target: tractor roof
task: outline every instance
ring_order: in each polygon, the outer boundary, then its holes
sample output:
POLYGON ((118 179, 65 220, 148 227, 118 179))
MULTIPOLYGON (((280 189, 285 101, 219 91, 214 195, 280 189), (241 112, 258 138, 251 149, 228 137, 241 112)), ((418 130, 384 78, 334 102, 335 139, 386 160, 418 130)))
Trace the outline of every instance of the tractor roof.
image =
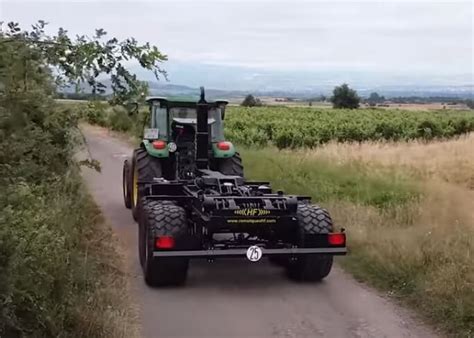
MULTIPOLYGON (((159 102, 160 106, 169 107, 196 107, 198 103, 198 99, 191 97, 160 97, 155 96, 151 97, 147 97, 146 102, 153 105, 153 102, 159 102)), ((211 101, 207 101, 208 104, 212 106, 227 105, 229 101, 223 100, 218 100, 211 101)))

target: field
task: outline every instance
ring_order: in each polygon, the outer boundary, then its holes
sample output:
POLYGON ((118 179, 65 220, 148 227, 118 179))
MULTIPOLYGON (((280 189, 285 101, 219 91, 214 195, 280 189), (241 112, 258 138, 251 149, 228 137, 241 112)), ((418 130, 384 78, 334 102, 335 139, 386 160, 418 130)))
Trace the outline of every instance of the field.
POLYGON ((338 227, 344 227, 348 233, 350 254, 340 259, 340 264, 357 278, 381 289, 388 295, 417 309, 436 326, 456 336, 471 337, 474 332, 474 267, 472 263, 472 255, 474 248, 474 214, 472 201, 474 201, 474 157, 468 155, 474 148, 474 133, 454 139, 427 142, 423 141, 344 143, 331 142, 314 149, 279 150, 275 147, 243 147, 242 152, 247 177, 254 179, 263 179, 271 181, 274 187, 288 192, 307 194, 330 211, 338 227))
POLYGON ((430 140, 438 138, 447 138, 468 133, 474 130, 474 113, 470 111, 426 111, 414 112, 398 110, 370 109, 351 110, 275 107, 249 108, 236 107, 229 107, 226 119, 226 136, 238 144, 249 146, 258 146, 273 145, 281 149, 285 148, 314 147, 331 141, 344 142, 357 142, 383 140, 395 141, 400 140, 412 140, 417 139, 430 140))

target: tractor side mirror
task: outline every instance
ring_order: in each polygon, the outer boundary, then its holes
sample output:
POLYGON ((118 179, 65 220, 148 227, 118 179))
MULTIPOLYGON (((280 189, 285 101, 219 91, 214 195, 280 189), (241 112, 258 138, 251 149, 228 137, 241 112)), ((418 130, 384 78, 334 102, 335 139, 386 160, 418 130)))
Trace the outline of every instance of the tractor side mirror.
POLYGON ((221 119, 224 120, 225 118, 225 106, 221 107, 221 119))
POLYGON ((221 119, 224 120, 225 118, 225 110, 228 103, 228 101, 222 100, 216 100, 217 106, 220 110, 221 114, 221 119))

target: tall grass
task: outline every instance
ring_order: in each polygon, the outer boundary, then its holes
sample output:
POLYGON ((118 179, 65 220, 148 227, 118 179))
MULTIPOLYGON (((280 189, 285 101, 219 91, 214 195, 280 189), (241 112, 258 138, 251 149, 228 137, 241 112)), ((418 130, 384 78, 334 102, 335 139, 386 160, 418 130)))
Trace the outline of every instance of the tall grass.
POLYGON ((467 165, 466 151, 474 138, 473 134, 463 139, 430 143, 394 143, 330 144, 313 150, 281 151, 271 148, 242 151, 246 173, 249 178, 269 180, 275 188, 282 188, 288 192, 311 195, 315 203, 321 204, 329 209, 337 226, 347 228, 350 254, 342 258, 338 261, 359 279, 369 283, 417 309, 436 325, 457 336, 471 337, 474 333, 474 267, 472 254, 474 247, 474 191, 469 190, 472 168, 467 165))
POLYGON ((336 165, 331 159, 313 158, 289 151, 280 151, 275 148, 267 148, 262 150, 239 148, 244 159, 247 178, 258 180, 266 179, 271 181, 274 188, 288 191, 292 193, 312 196, 315 201, 344 201, 384 208, 395 207, 416 201, 419 197, 420 191, 416 183, 401 173, 393 170, 385 170, 381 172, 368 171, 364 165, 357 162, 353 162, 336 165))

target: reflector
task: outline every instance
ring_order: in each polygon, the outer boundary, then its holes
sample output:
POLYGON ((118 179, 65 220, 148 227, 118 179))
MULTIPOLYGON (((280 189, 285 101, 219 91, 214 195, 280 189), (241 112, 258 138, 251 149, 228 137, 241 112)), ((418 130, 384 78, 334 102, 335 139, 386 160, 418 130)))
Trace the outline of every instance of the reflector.
POLYGON ((175 242, 173 237, 171 236, 160 236, 162 237, 157 237, 155 240, 155 248, 160 249, 170 249, 174 247, 175 246, 175 242))
POLYGON ((226 151, 230 149, 230 144, 231 146, 230 142, 222 141, 223 142, 218 142, 217 144, 217 148, 221 150, 226 151))
POLYGON ((156 140, 152 142, 152 144, 155 149, 159 149, 159 150, 167 148, 166 147, 166 142, 161 140, 156 140))
POLYGON ((328 234, 328 243, 331 245, 344 245, 345 243, 345 234, 343 233, 332 233, 328 234))

